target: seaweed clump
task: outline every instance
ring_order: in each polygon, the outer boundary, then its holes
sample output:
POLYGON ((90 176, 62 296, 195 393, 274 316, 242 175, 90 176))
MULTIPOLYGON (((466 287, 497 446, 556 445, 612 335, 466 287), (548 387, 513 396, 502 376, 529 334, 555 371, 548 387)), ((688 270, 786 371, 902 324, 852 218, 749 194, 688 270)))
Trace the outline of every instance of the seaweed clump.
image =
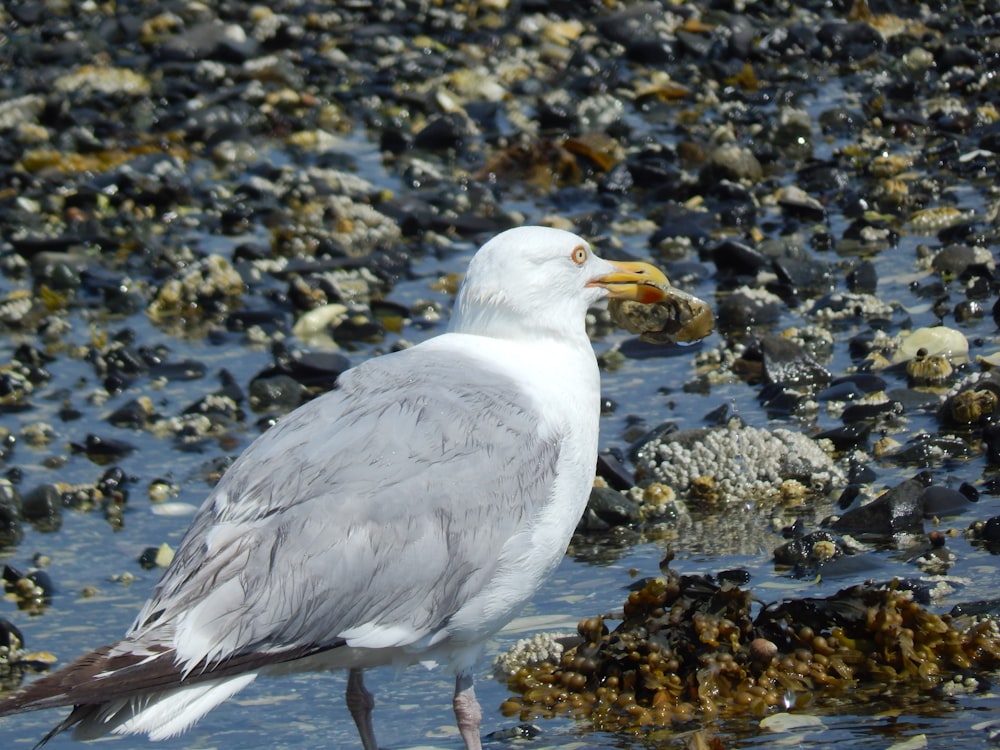
POLYGON ((917 692, 941 687, 968 670, 989 670, 1000 666, 1000 631, 995 620, 939 616, 923 606, 897 580, 885 585, 864 584, 844 589, 827 598, 804 598, 761 607, 753 618, 753 594, 734 583, 709 576, 680 575, 670 569, 665 577, 649 579, 630 593, 621 614, 585 618, 578 625, 579 638, 556 659, 523 666, 508 675, 508 686, 515 694, 501 705, 505 714, 524 720, 564 713, 588 720, 596 730, 615 731, 667 726, 718 715, 745 712, 759 716, 851 690, 881 692, 888 686, 910 686, 917 692), (611 631, 606 621, 614 619, 621 622, 611 631))

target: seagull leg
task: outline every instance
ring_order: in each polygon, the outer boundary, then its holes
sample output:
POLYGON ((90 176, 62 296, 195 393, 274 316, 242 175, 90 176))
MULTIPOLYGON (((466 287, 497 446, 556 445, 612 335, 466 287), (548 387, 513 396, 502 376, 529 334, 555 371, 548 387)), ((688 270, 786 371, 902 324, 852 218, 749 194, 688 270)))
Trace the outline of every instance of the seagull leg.
POLYGON ((465 744, 466 750, 481 750, 480 728, 482 716, 481 708, 476 698, 471 674, 463 673, 456 676, 455 692, 453 700, 453 706, 458 728, 465 744))
POLYGON ((363 670, 359 668, 350 668, 349 673, 346 694, 346 703, 358 729, 364 750, 379 750, 374 735, 372 719, 372 712, 374 705, 374 697, 365 687, 363 679, 363 670))

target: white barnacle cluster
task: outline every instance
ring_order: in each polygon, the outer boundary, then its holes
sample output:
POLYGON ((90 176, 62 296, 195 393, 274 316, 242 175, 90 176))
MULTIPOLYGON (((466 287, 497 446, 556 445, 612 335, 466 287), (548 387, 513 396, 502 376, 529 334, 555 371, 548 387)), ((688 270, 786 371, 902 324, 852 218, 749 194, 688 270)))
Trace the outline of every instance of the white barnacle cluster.
POLYGON ((725 426, 674 433, 663 438, 652 441, 639 450, 637 466, 638 475, 644 480, 655 480, 673 487, 678 493, 686 494, 696 480, 710 478, 718 496, 726 502, 743 502, 777 498, 782 494, 782 486, 789 480, 797 480, 814 493, 823 493, 844 481, 843 472, 817 444, 803 434, 782 428, 767 430, 745 425, 735 419, 725 426))
POLYGON ((859 317, 866 319, 891 317, 893 312, 893 306, 884 302, 874 295, 869 294, 841 292, 829 296, 822 307, 818 307, 815 300, 808 300, 803 306, 803 312, 822 323, 829 323, 859 317))
POLYGON ((560 633, 541 632, 529 637, 520 639, 505 652, 497 656, 494 661, 494 670, 496 674, 504 676, 511 676, 517 673, 521 668, 533 667, 545 662, 559 664, 564 648, 562 641, 567 638, 570 634, 560 633))
POLYGON ((773 305, 781 307, 785 304, 781 297, 761 287, 754 287, 746 285, 742 285, 733 291, 734 296, 741 296, 757 304, 762 307, 766 305, 773 305))
POLYGON ((996 382, 994 373, 989 370, 979 370, 971 372, 952 385, 944 395, 942 400, 953 398, 963 391, 973 389, 983 381, 991 381, 996 382))

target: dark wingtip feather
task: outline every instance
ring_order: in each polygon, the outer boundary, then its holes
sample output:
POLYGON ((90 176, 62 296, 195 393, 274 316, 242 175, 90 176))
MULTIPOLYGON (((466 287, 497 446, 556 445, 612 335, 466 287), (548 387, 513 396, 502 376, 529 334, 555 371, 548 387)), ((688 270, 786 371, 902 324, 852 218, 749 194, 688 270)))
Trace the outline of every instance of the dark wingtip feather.
MULTIPOLYGON (((0 716, 63 706, 91 703, 100 703, 129 688, 118 681, 99 680, 99 675, 125 670, 142 662, 145 656, 137 654, 131 654, 116 648, 121 642, 100 647, 84 655, 58 670, 35 680, 13 695, 0 702, 0 716)), ((176 675, 172 660, 168 660, 171 672, 176 675)))
POLYGON ((48 743, 55 736, 71 728, 85 719, 96 710, 96 706, 76 706, 74 710, 57 725, 44 735, 38 743, 33 747, 33 750, 38 750, 48 743))
POLYGON ((304 658, 341 646, 342 642, 326 646, 305 646, 280 652, 253 652, 236 655, 217 664, 183 675, 172 657, 174 651, 166 647, 143 649, 137 653, 128 652, 128 644, 120 641, 94 650, 56 671, 35 680, 20 691, 0 702, 0 716, 72 705, 73 711, 41 739, 35 747, 40 748, 58 734, 86 722, 104 709, 108 702, 125 697, 130 697, 221 677, 231 676, 272 664, 304 658))

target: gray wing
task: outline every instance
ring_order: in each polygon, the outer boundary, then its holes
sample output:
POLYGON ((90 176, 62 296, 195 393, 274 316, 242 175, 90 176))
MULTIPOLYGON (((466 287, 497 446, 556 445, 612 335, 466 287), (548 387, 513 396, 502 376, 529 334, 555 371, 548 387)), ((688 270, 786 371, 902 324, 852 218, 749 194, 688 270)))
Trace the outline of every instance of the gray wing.
POLYGON ((537 409, 513 381, 484 370, 473 358, 458 356, 446 362, 417 348, 370 361, 344 375, 337 389, 299 408, 264 434, 234 463, 199 512, 170 566, 138 618, 129 639, 151 643, 175 632, 179 655, 187 664, 212 663, 235 654, 288 649, 305 645, 323 647, 342 642, 341 634, 354 628, 366 646, 408 645, 435 631, 491 578, 505 541, 520 530, 551 493, 560 440, 540 440, 537 409))

